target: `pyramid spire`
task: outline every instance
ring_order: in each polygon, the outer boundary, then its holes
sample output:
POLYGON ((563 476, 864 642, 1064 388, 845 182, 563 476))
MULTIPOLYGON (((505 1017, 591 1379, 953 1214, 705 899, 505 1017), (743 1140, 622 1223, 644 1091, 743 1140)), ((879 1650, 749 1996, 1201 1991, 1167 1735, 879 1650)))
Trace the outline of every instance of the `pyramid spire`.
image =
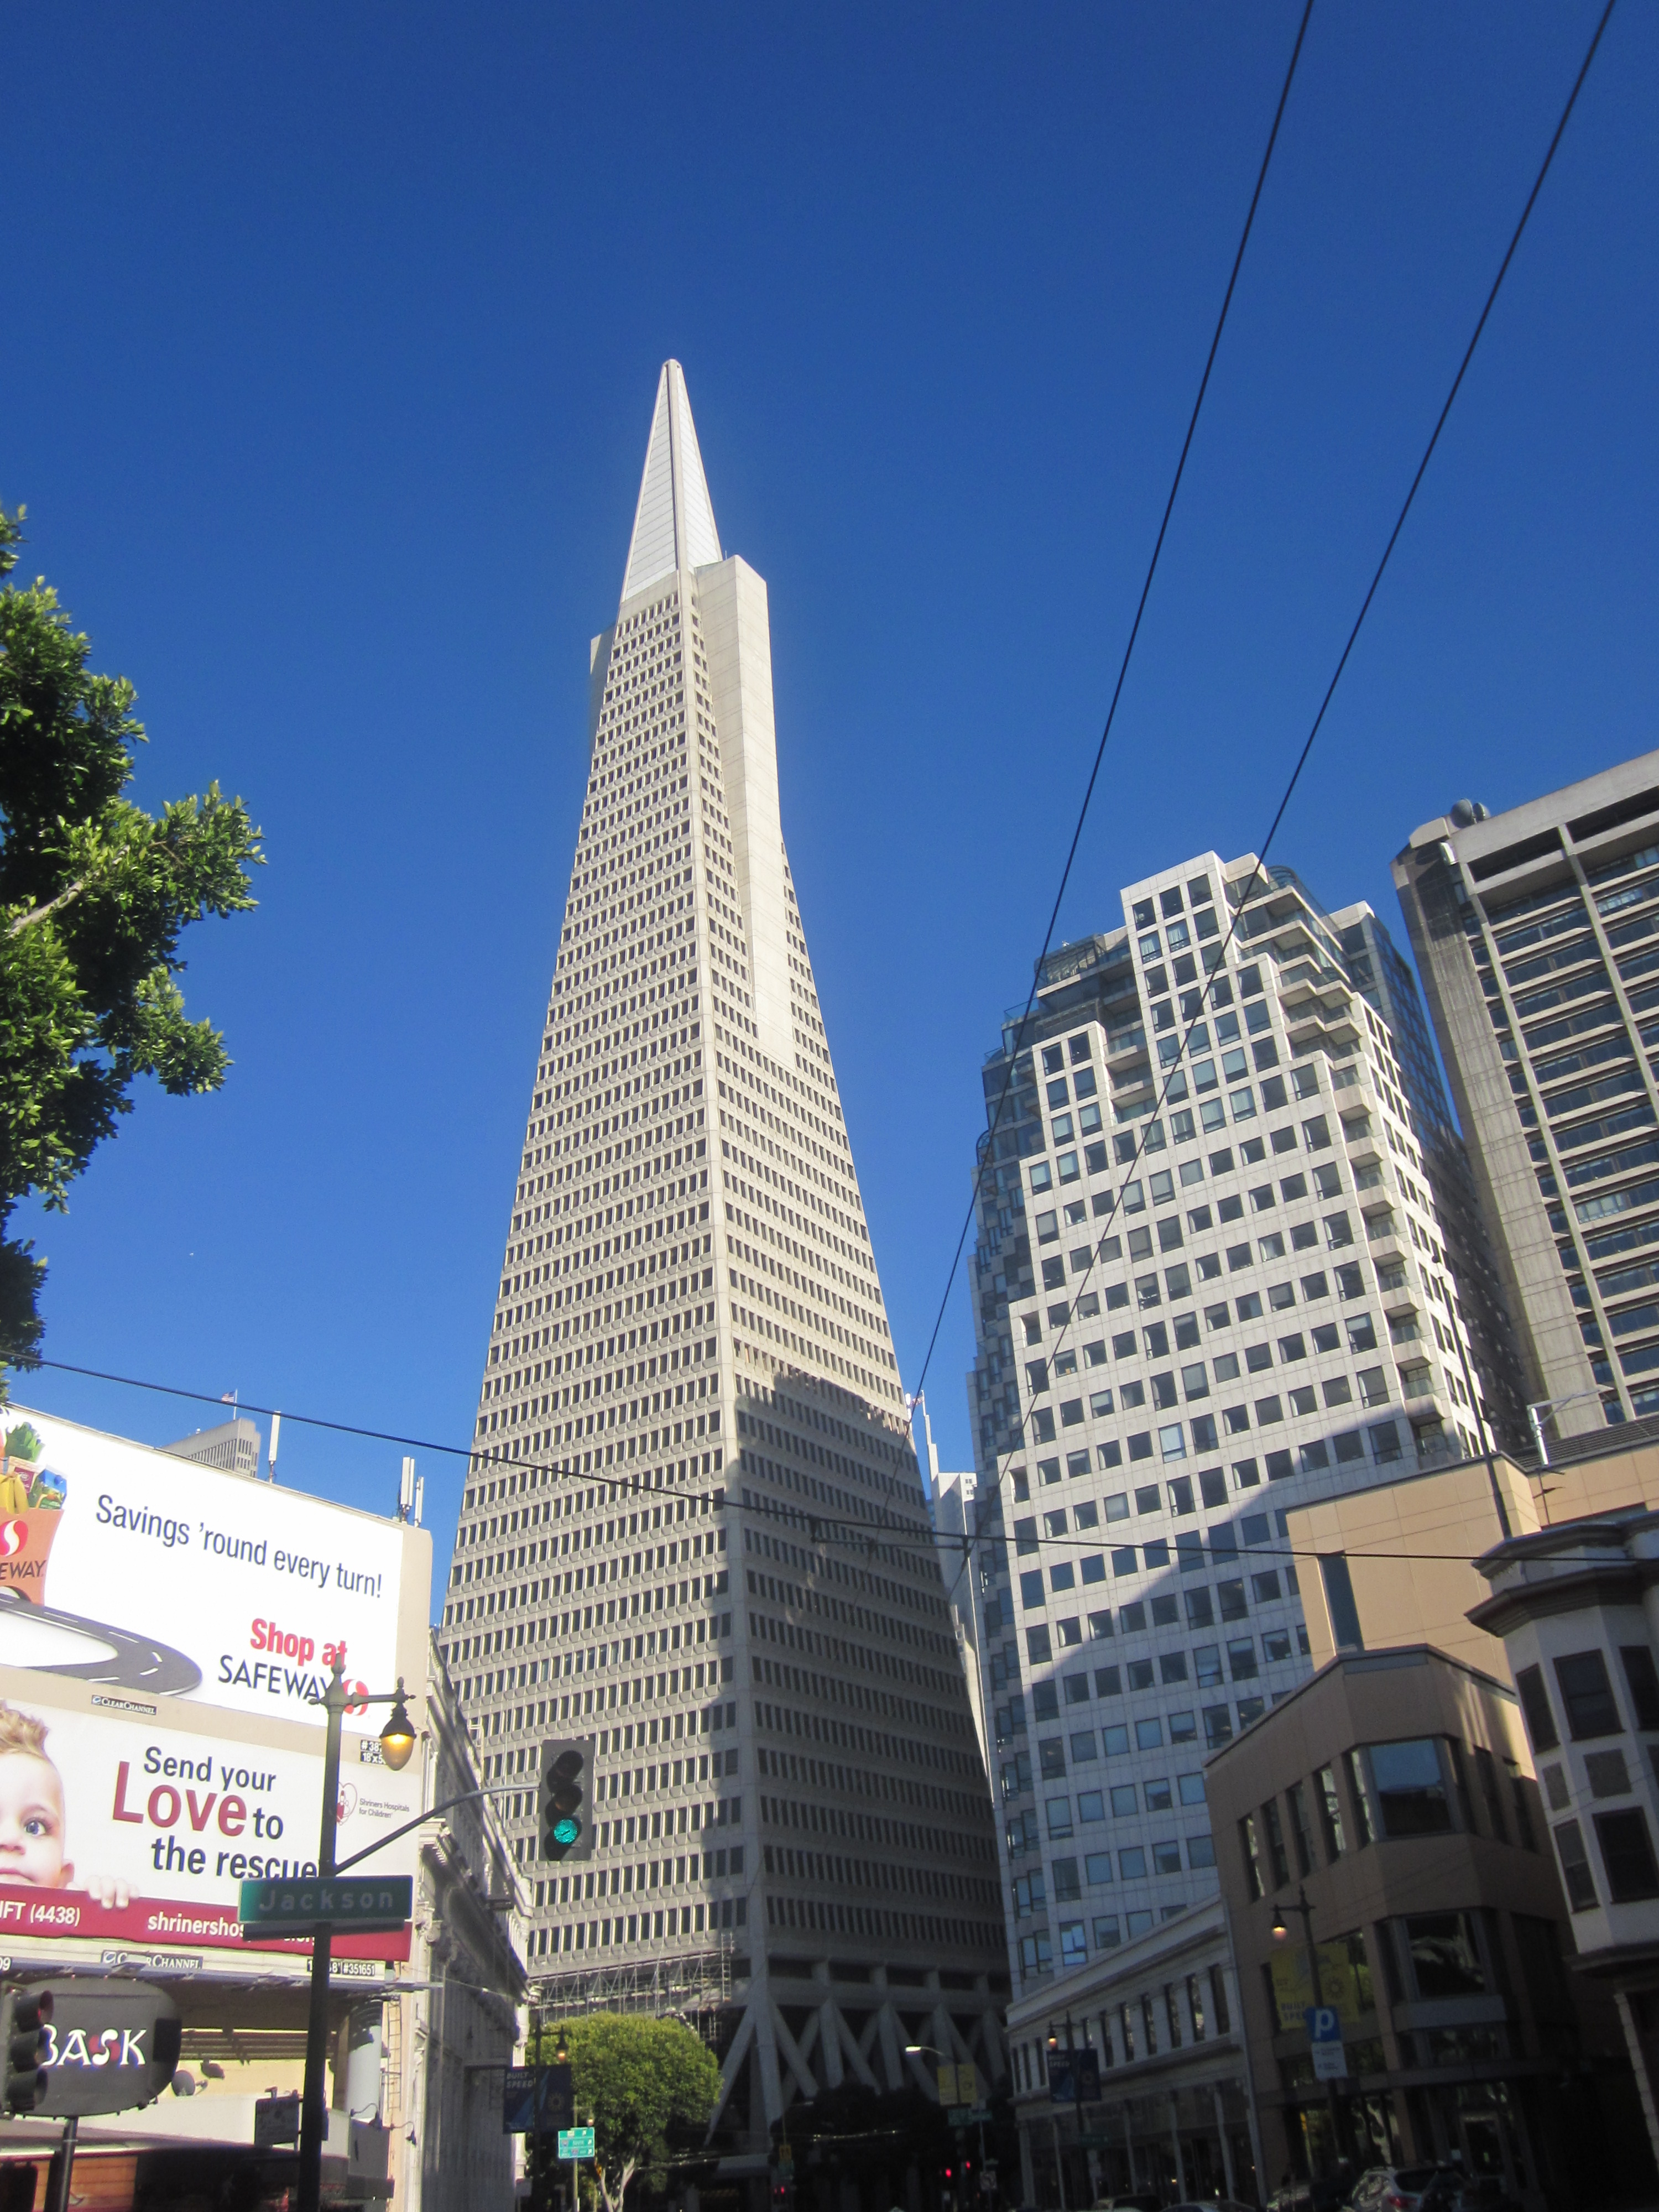
POLYGON ((720 562, 722 556, 682 367, 671 358, 661 370, 622 595, 623 604, 665 574, 720 562))

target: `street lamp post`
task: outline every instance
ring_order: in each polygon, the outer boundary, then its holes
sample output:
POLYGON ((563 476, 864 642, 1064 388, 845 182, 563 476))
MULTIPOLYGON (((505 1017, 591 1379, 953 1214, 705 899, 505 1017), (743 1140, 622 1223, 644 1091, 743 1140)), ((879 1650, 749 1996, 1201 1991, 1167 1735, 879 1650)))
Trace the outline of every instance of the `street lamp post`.
MULTIPOLYGON (((393 1771, 402 1771, 412 1753, 416 1736, 404 1703, 404 1685, 400 1677, 396 1692, 374 1695, 346 1691, 343 1681, 344 1652, 343 1646, 334 1655, 329 1681, 321 1698, 312 1699, 326 1711, 324 1785, 317 1872, 323 1878, 335 1873, 342 1726, 344 1712, 374 1705, 389 1705, 393 1708, 380 1737, 384 1763, 393 1771)), ((321 2165, 327 2118, 325 2091, 328 2011, 332 1929, 324 1923, 313 1935, 301 2125, 298 2212, 320 2212, 321 2165)))
MULTIPOLYGON (((1298 1899, 1288 1906, 1277 1907, 1271 1930, 1275 1942, 1285 1942, 1289 1933, 1285 1917, 1285 1911, 1295 1911, 1303 1920, 1304 1941, 1310 1967, 1310 1988, 1315 2008, 1323 2008, 1323 1997, 1317 1950, 1311 1932, 1312 1908, 1306 1897, 1305 1885, 1299 1885, 1298 1899)), ((1325 2085, 1329 2119, 1333 2164, 1341 2156, 1338 2104, 1334 2081, 1328 2079, 1325 2085)))
POLYGON ((1597 1391, 1581 1391, 1554 1399, 1529 1402, 1527 1408, 1528 1419, 1540 1457, 1540 1469, 1547 1468, 1550 1464, 1543 1419, 1563 1406, 1593 1399, 1600 1402, 1601 1394, 1597 1391))

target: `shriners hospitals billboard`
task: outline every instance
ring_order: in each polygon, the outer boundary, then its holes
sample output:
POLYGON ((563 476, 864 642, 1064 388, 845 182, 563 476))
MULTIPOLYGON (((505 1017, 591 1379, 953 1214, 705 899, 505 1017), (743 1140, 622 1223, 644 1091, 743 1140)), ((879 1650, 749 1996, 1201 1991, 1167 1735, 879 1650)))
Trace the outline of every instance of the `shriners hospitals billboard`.
MULTIPOLYGON (((321 1694, 335 1651, 344 1650, 347 1683, 380 1693, 404 1678, 418 1725, 426 1669, 432 1547, 427 1533, 21 1408, 0 1406, 0 1948, 29 1936, 139 1943, 189 1951, 242 1943, 236 1911, 241 1882, 314 1871, 323 1778, 321 1694)), ((343 1737, 337 1855, 346 1858, 412 1818, 420 1808, 421 1762, 396 1775, 380 1763, 377 1711, 348 1713, 343 1737)), ((389 1959, 407 1954, 407 1932, 339 1939, 341 1954, 389 1959)), ((374 1873, 409 1873, 414 1865, 413 1837, 375 1856, 374 1873)))
POLYGON ((347 1681, 384 1692, 403 1674, 415 1693, 424 1681, 431 1569, 430 1537, 422 1530, 334 1505, 258 1479, 220 1470, 20 1407, 0 1410, 0 1663, 153 1699, 185 1701, 318 1726, 315 1705, 337 1650, 344 1647, 347 1681))
MULTIPOLYGON (((0 1667, 0 1948, 22 1938, 76 1938, 189 1950, 243 1946, 237 1911, 241 1883, 314 1873, 324 1763, 317 1730, 291 1723, 247 1720, 181 1704, 112 1693, 39 1673, 0 1667)), ((420 1812, 420 1765, 395 1774, 380 1761, 378 1737, 346 1730, 343 1745, 337 1852, 343 1859, 374 1845, 420 1812)), ((408 1956, 408 1931, 337 1937, 339 1954, 386 1959, 408 1956)), ((416 1841, 411 1834, 379 1851, 365 1872, 411 1874, 416 1841)))

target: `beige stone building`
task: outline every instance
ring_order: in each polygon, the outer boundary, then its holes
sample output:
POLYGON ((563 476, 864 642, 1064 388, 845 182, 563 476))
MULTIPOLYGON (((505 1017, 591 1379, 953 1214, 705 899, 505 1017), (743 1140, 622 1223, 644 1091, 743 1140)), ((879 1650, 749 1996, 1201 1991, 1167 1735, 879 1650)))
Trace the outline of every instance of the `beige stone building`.
POLYGON ((1616 2203, 1655 2182, 1613 2007, 1568 1971, 1573 1942, 1515 1691, 1506 1683, 1421 1644, 1341 1653, 1206 1768, 1270 2185, 1285 2173, 1454 2159, 1529 2206, 1616 2203), (1316 2076, 1312 2008, 1334 2037, 1331 2079, 1316 2076))
POLYGON ((1505 1540, 1587 1516, 1635 1506, 1659 1507, 1659 1444, 1621 1443, 1615 1430, 1603 1448, 1541 1470, 1523 1468, 1500 1455, 1419 1473, 1409 1471, 1289 1510, 1285 1543, 1299 1583, 1314 1662, 1322 1666, 1342 1650, 1421 1642, 1500 1678, 1507 1672, 1501 1640, 1468 1617, 1490 1594, 1476 1559, 1505 1540))

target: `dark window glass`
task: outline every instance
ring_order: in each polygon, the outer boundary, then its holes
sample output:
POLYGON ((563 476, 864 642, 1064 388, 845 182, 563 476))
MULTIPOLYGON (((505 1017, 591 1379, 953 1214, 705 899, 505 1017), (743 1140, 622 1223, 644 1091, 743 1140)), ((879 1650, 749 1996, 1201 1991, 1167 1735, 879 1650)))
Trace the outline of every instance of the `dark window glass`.
POLYGON ((1277 1802, 1270 1799, 1262 1806, 1262 1814, 1275 1888, 1284 1887, 1291 1877, 1281 1821, 1277 1802))
POLYGON ((1571 1819, 1557 1825, 1553 1829, 1564 1881, 1571 1911, 1576 1912, 1595 1908, 1599 1901, 1578 1822, 1571 1819))
POLYGON ((1391 1838, 1418 1836, 1449 1831, 1453 1825, 1437 1747, 1432 1738, 1370 1747, 1369 1753, 1376 1800, 1384 1834, 1391 1838))
POLYGON ((1659 1875, 1644 1814, 1638 1808, 1594 1815, 1611 1899, 1616 1902, 1635 1901, 1659 1897, 1659 1875))
POLYGON ((1484 1993, 1486 1986, 1470 1916, 1459 1911, 1407 1917, 1403 1925, 1419 1996, 1429 1999, 1484 1993))
POLYGON ((1516 1679, 1531 1747, 1536 1754, 1557 1748, 1559 1738, 1540 1668, 1536 1664, 1519 1670, 1516 1679))
POLYGON ((1576 1741, 1622 1733, 1622 1726, 1611 1687, 1604 1656, 1599 1649, 1559 1657, 1553 1663, 1571 1738, 1576 1741))
POLYGON ((1659 1678, 1650 1649, 1647 1645, 1620 1646, 1620 1656, 1637 1723, 1639 1729, 1659 1730, 1659 1678))

